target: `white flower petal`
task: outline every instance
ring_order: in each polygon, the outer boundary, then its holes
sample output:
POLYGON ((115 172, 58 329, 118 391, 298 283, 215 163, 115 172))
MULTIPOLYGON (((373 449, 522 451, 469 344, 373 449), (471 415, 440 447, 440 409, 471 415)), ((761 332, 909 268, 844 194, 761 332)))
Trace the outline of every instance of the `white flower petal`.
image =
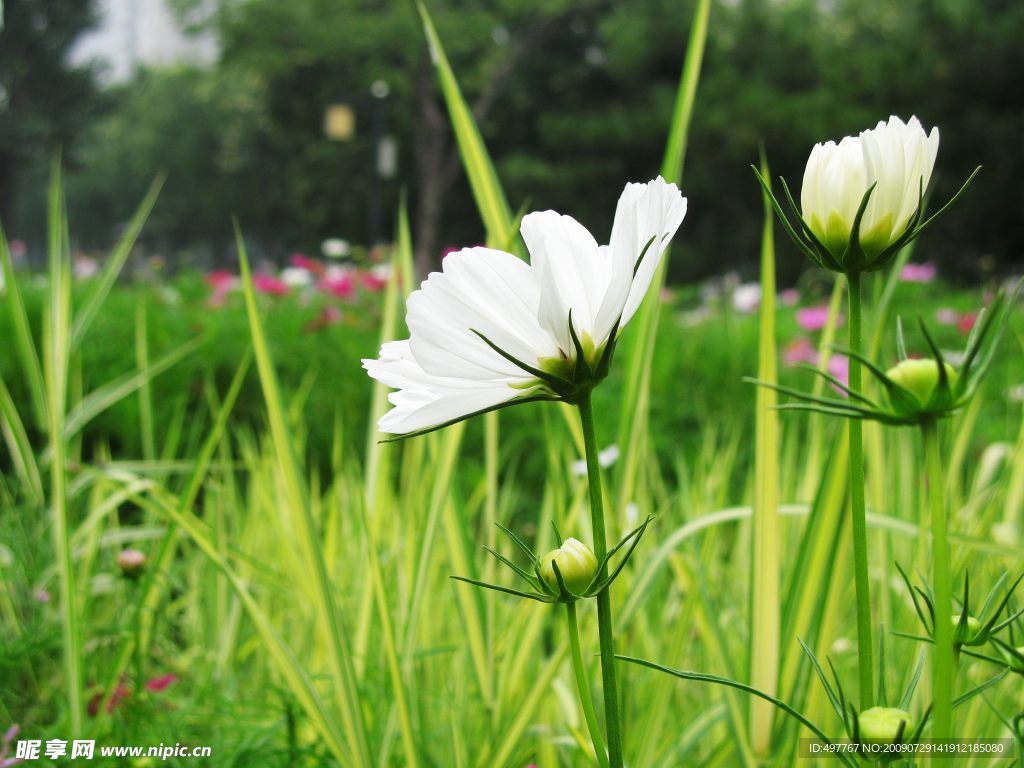
POLYGON ((530 253, 532 267, 538 278, 540 288, 539 321, 554 337, 566 355, 571 355, 574 349, 568 326, 568 317, 571 309, 575 329, 580 338, 585 334, 594 339, 595 317, 611 282, 612 270, 606 253, 601 251, 593 237, 586 229, 571 217, 557 214, 553 210, 528 214, 522 221, 521 232, 530 253))
POLYGON ((412 294, 407 303, 412 353, 425 370, 434 375, 481 380, 504 376, 520 378, 528 374, 492 349, 473 331, 479 332, 500 348, 528 365, 536 366, 539 358, 557 354, 557 345, 537 320, 539 291, 529 266, 510 254, 488 248, 470 248, 450 255, 443 261, 443 272, 431 274, 418 291, 412 294))
POLYGON ((620 326, 624 327, 635 313, 644 298, 660 263, 666 246, 677 230, 686 214, 687 202, 676 185, 668 183, 659 175, 655 180, 643 185, 636 184, 628 185, 620 198, 610 240, 613 263, 618 267, 617 278, 624 270, 631 278, 628 291, 620 310, 616 311, 613 304, 604 309, 615 316, 602 315, 602 319, 610 325, 621 314, 620 326), (644 254, 644 248, 650 240, 650 246, 644 254), (637 261, 643 252, 643 258, 637 267, 637 261))
POLYGON ((431 375, 422 368, 413 355, 408 341, 397 341, 384 344, 378 359, 363 359, 363 366, 371 377, 396 390, 389 395, 389 401, 395 406, 383 416, 379 423, 379 429, 385 433, 402 434, 439 425, 509 401, 528 394, 531 390, 513 386, 516 382, 505 379, 496 379, 481 381, 431 375))

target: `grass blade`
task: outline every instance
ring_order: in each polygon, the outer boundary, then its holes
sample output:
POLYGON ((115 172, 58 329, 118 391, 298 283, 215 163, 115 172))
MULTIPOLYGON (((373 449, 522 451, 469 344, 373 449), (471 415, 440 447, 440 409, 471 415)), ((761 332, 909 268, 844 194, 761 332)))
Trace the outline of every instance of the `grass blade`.
POLYGON ((244 242, 236 222, 235 231, 250 331, 279 469, 282 473, 287 499, 301 538, 300 545, 313 570, 318 613, 323 623, 330 649, 329 658, 332 676, 332 685, 353 765, 368 768, 372 764, 355 676, 342 618, 334 600, 335 587, 330 582, 324 560, 316 524, 313 518, 287 423, 287 414, 281 398, 275 372, 261 322, 244 242))
MULTIPOLYGON (((755 454, 750 606, 750 678, 752 686, 772 697, 777 694, 779 673, 780 616, 780 574, 779 457, 780 449, 778 412, 773 408, 777 403, 777 393, 769 387, 759 386, 756 390, 755 454)), ((774 215, 768 195, 764 194, 764 218, 761 255, 761 292, 758 379, 773 385, 777 383, 777 355, 775 329, 775 260, 773 236, 774 215)), ((770 751, 774 708, 771 701, 755 697, 750 704, 750 730, 752 748, 763 756, 770 751)), ((763 178, 771 178, 762 152, 761 170, 763 178)))

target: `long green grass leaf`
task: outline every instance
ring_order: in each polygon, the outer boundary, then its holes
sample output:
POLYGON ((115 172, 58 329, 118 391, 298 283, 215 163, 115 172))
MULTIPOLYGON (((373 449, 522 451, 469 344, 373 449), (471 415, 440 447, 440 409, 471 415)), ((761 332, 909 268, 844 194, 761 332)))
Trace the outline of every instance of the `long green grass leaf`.
MULTIPOLYGON (((772 697, 778 694, 780 623, 780 564, 779 472, 779 429, 776 392, 769 387, 758 386, 756 392, 754 479, 754 509, 750 582, 750 677, 752 686, 772 697)), ((773 385, 777 383, 777 355, 775 329, 775 258, 773 236, 774 215, 768 196, 764 195, 764 219, 761 255, 761 290, 758 379, 773 385)), ((770 753, 774 709, 771 702, 755 697, 750 705, 750 727, 752 748, 760 755, 770 753)), ((764 178, 771 178, 762 153, 761 171, 764 178)))
POLYGON ((329 657, 332 676, 332 687, 354 766, 366 768, 372 765, 357 684, 343 621, 334 598, 336 589, 329 580, 316 524, 313 518, 288 426, 286 414, 259 313, 245 246, 240 230, 236 223, 236 237, 249 327, 279 469, 282 475, 288 505, 300 533, 300 546, 313 571, 318 614, 323 624, 330 650, 329 657))

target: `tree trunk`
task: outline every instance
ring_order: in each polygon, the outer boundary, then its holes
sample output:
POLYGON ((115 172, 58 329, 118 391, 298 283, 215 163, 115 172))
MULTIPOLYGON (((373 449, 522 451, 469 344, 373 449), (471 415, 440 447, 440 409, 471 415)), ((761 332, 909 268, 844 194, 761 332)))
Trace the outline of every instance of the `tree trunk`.
POLYGON ((18 235, 15 231, 15 209, 18 159, 14 152, 0 150, 0 222, 7 237, 12 237, 18 235))

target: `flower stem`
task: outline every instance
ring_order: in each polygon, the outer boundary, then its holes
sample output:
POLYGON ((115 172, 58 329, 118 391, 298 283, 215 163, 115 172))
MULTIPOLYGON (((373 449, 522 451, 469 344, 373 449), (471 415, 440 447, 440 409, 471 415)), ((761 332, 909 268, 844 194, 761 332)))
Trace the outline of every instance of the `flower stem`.
MULTIPOLYGON (((862 710, 872 707, 874 694, 871 625, 871 613, 866 516, 862 423, 854 418, 849 424, 850 493, 854 550, 858 640, 859 695, 862 710)), ((847 275, 849 299, 849 347, 856 354, 862 354, 861 303, 861 275, 855 272, 847 275)), ((861 363, 854 355, 849 358, 849 387, 855 391, 861 391, 861 363)))
POLYGON ((951 589, 950 559, 947 532, 947 523, 943 493, 943 474, 939 443, 938 426, 934 420, 927 420, 922 425, 932 537, 933 584, 935 599, 933 662, 932 666, 934 721, 932 738, 947 739, 952 737, 952 699, 955 670, 951 620, 953 613, 951 589))
POLYGON ((575 603, 570 601, 566 603, 567 619, 572 657, 574 671, 581 702, 598 763, 603 768, 608 768, 609 764, 604 741, 594 708, 588 680, 584 668, 581 650, 575 603))
MULTIPOLYGON (((597 596, 599 638, 604 700, 610 764, 611 768, 623 768, 622 739, 618 708, 618 696, 615 669, 612 617, 609 588, 605 587, 597 596)), ((588 475, 595 554, 600 563, 607 553, 603 497, 597 445, 590 392, 586 392, 578 402, 581 418, 588 475)), ((607 574, 607 567, 602 567, 598 577, 603 580, 607 574)))

